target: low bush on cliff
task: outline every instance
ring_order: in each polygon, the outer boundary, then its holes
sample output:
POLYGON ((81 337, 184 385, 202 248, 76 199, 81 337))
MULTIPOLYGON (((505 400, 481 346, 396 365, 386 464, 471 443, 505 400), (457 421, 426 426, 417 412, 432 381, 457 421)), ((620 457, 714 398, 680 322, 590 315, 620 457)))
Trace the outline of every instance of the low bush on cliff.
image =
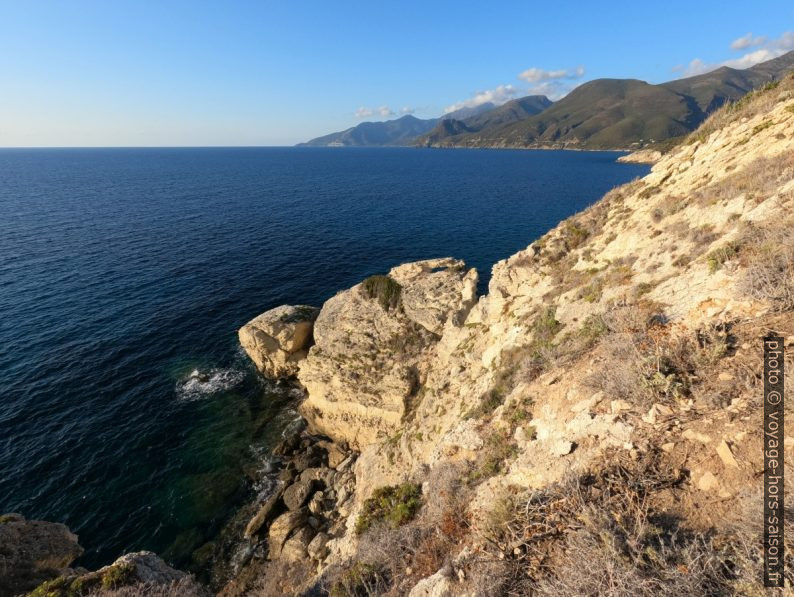
MULTIPOLYGON (((713 529, 696 529, 687 527, 684 520, 669 510, 670 499, 687 483, 687 475, 663 457, 661 453, 651 451, 635 461, 616 452, 608 454, 587 473, 573 476, 560 484, 524 493, 507 492, 495 501, 491 511, 477 531, 485 541, 485 554, 468 564, 466 584, 457 588, 461 594, 480 588, 492 595, 701 595, 764 594, 760 581, 761 531, 745 511, 737 513, 738 524, 730 524, 720 533, 713 529)), ((756 507, 757 497, 753 496, 746 501, 750 511, 756 507)))
POLYGON ((388 589, 390 582, 385 569, 381 566, 371 563, 357 562, 340 574, 333 584, 328 592, 330 597, 367 597, 384 594, 388 589))
POLYGON ((407 595, 418 581, 433 574, 454 558, 464 547, 471 528, 467 509, 472 495, 462 480, 467 470, 467 464, 458 462, 438 464, 425 479, 426 487, 422 507, 411 520, 395 528, 385 524, 376 524, 360 536, 356 552, 348 564, 330 567, 324 574, 320 584, 333 597, 344 597, 379 595, 407 595))
POLYGON ((745 234, 740 260, 747 265, 740 281, 740 288, 752 298, 768 302, 778 312, 788 311, 794 308, 794 221, 779 222, 778 227, 761 229, 750 227, 745 234))
POLYGON ((396 528, 412 520, 422 504, 422 493, 420 484, 404 483, 396 486, 386 486, 376 489, 372 496, 365 501, 356 523, 356 533, 360 535, 376 524, 383 523, 392 528, 396 528))
POLYGON ((402 291, 402 286, 387 275, 373 275, 363 281, 362 288, 368 298, 377 300, 386 311, 395 308, 399 305, 402 291))
POLYGON ((656 402, 674 402, 694 396, 703 381, 716 376, 714 369, 722 358, 732 352, 734 340, 729 329, 724 325, 687 332, 670 325, 655 303, 641 302, 636 304, 613 309, 605 314, 603 320, 608 330, 603 341, 599 370, 585 379, 586 383, 595 389, 603 391, 612 398, 625 400, 641 408, 649 408, 656 402))

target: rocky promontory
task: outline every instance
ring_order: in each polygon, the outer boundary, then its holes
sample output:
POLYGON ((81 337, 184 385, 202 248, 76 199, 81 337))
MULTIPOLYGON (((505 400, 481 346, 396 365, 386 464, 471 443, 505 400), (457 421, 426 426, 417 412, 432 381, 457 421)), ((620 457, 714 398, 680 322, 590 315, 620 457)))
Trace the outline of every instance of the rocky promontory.
POLYGON ((794 347, 794 251, 791 238, 794 191, 794 78, 790 77, 717 112, 687 139, 660 157, 648 176, 613 190, 594 205, 564 221, 522 251, 494 265, 487 296, 476 297, 477 274, 452 258, 404 264, 337 294, 323 305, 313 325, 313 343, 294 376, 307 393, 300 407, 311 435, 355 453, 341 509, 339 488, 324 481, 318 490, 337 499, 323 515, 323 531, 309 525, 312 486, 295 474, 275 498, 282 512, 257 534, 271 555, 267 565, 235 588, 238 595, 257 585, 261 594, 529 595, 608 594, 745 594, 758 590, 759 528, 749 522, 760 498, 756 472, 762 469, 759 393, 759 338, 774 328, 794 347), (318 535, 324 548, 309 550, 318 535))
POLYGON ((312 326, 319 312, 317 308, 304 305, 297 306, 281 306, 262 313, 242 327, 238 332, 240 344, 263 375, 274 378, 295 376, 297 372, 299 363, 305 358, 312 343, 312 326))

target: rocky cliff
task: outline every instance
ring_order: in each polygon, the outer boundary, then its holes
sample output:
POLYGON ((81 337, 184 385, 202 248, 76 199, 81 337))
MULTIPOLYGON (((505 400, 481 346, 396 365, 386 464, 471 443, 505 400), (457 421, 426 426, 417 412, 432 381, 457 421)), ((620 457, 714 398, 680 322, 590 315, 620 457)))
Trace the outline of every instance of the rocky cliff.
POLYGON ((314 325, 314 344, 298 365, 297 378, 308 393, 301 409, 311 429, 358 453, 345 513, 324 537, 322 553, 310 561, 275 559, 260 575, 259 593, 329 591, 334 595, 379 593, 420 595, 742 593, 758 590, 757 510, 761 464, 760 336, 775 329, 794 347, 794 80, 790 77, 715 113, 694 133, 659 161, 648 176, 619 188, 494 267, 486 297, 475 297, 476 272, 451 259, 405 264, 335 296, 322 307, 314 325))
MULTIPOLYGON (((477 272, 450 258, 404 264, 331 297, 322 307, 281 307, 257 317, 240 330, 240 342, 264 375, 292 377, 306 392, 300 409, 308 427, 284 439, 274 452, 274 490, 241 512, 245 523, 226 531, 239 534, 239 549, 225 562, 214 562, 214 588, 222 595, 407 595, 412 596, 765 594, 761 582, 762 401, 762 337, 773 330, 784 337, 787 370, 794 370, 794 82, 791 76, 716 112, 701 127, 656 163, 649 175, 616 189, 494 267, 486 296, 476 297, 477 272)), ((203 595, 207 590, 149 553, 129 554, 95 573, 71 566, 83 550, 65 526, 0 516, 0 591, 7 596, 32 589, 34 595, 203 595)), ((786 515, 787 583, 791 583, 794 528, 786 515)), ((786 436, 780 448, 790 459, 794 438, 786 436)), ((786 413, 791 413, 792 384, 786 385, 786 413)))

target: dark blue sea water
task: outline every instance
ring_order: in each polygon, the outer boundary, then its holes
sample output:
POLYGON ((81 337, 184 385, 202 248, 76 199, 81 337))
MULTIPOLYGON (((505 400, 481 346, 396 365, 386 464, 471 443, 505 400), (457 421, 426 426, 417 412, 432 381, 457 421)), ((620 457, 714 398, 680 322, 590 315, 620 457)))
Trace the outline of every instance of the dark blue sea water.
POLYGON ((403 261, 451 255, 479 268, 485 279, 493 263, 522 248, 565 217, 590 204, 610 188, 647 172, 646 166, 615 164, 615 153, 490 150, 226 148, 222 149, 134 149, 0 150, 0 511, 67 523, 89 550, 82 562, 89 566, 106 563, 127 550, 152 549, 179 564, 215 532, 235 507, 251 496, 269 446, 294 416, 294 397, 259 378, 239 350, 235 330, 261 311, 285 303, 320 304, 337 291, 403 261), (210 375, 208 383, 189 380, 194 370, 210 375))

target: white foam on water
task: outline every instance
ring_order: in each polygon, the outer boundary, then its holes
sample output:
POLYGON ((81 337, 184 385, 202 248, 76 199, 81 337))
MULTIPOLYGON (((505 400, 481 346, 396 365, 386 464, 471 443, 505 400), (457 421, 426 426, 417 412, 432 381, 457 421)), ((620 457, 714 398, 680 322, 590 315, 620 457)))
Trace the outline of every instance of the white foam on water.
POLYGON ((179 400, 189 401, 203 399, 219 392, 230 390, 241 382, 246 374, 242 371, 234 369, 211 369, 205 372, 194 369, 187 377, 177 382, 176 387, 176 393, 179 400))

